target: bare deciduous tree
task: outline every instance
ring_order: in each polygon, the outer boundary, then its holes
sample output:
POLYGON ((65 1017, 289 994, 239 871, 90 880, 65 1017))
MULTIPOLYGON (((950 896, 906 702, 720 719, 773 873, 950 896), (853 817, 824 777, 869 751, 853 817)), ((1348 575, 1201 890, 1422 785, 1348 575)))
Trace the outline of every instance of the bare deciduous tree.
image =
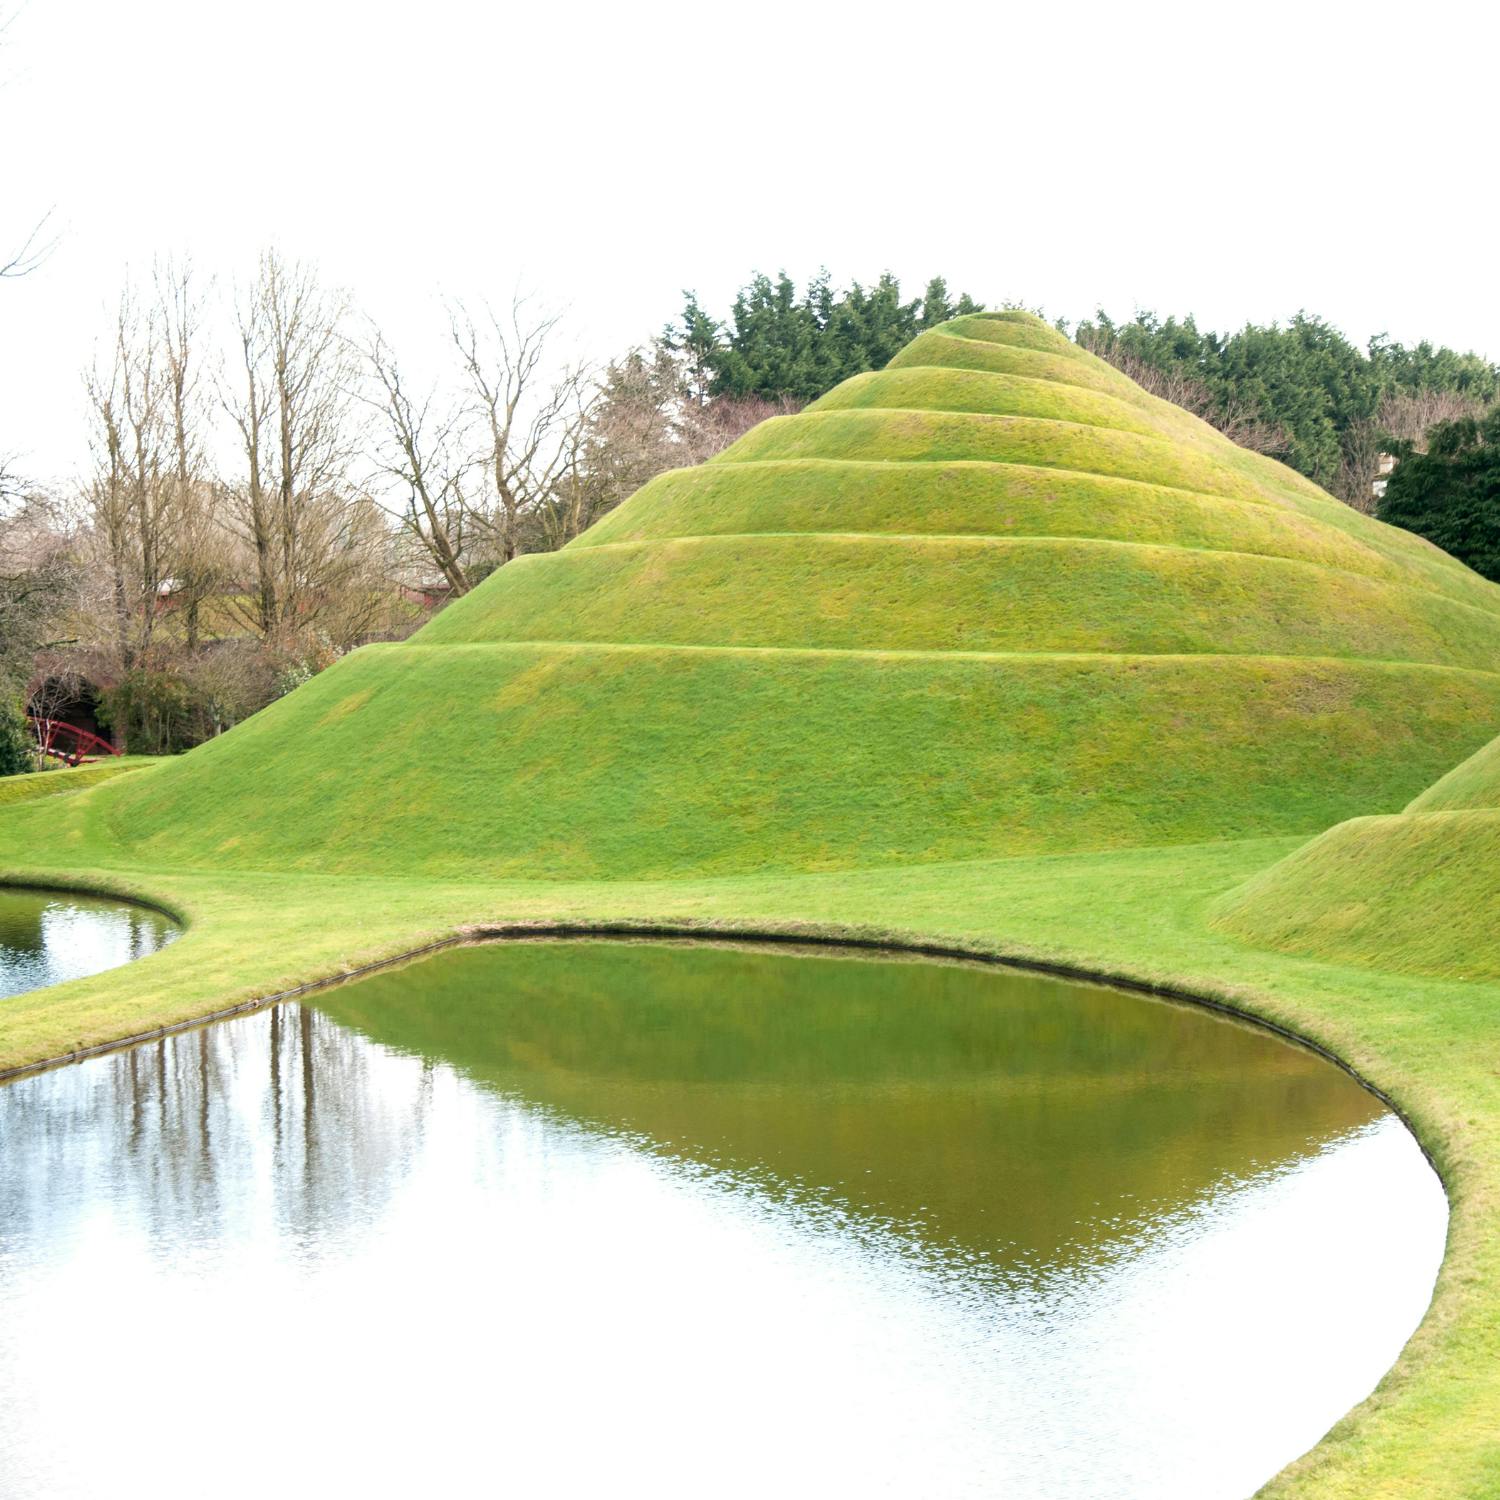
POLYGON ((39 267, 57 246, 58 235, 49 232, 52 221, 52 211, 48 210, 19 244, 0 265, 0 279, 16 279, 28 275, 39 267))
POLYGON ((1427 435, 1434 426, 1468 417, 1478 417, 1487 410, 1487 403, 1479 398, 1450 390, 1389 391, 1382 400, 1375 422, 1385 439, 1413 442, 1418 452, 1425 452, 1427 435))
POLYGON ((82 496, 89 525, 84 540, 95 581, 86 644, 95 654, 106 649, 116 675, 151 667, 161 650, 176 647, 176 637, 162 646, 159 627, 168 613, 182 612, 189 647, 197 646, 199 606, 224 575, 223 548, 215 517, 215 490, 207 472, 205 449, 208 417, 198 344, 201 303, 188 265, 156 267, 148 301, 129 288, 121 299, 108 354, 85 375, 93 423, 94 473, 82 496))
POLYGON ((154 309, 143 315, 129 289, 121 298, 107 358, 97 360, 85 377, 94 431, 95 471, 85 493, 98 569, 108 584, 108 630, 121 670, 130 671, 149 654, 157 620, 157 604, 169 575, 166 568, 173 495, 164 421, 160 326, 154 309))
POLYGON ((678 466, 699 464, 716 455, 762 422, 774 417, 795 414, 806 404, 796 398, 785 396, 773 399, 755 396, 737 397, 713 397, 705 405, 688 408, 682 431, 681 450, 675 461, 678 466))
MULTIPOLYGON (((53 211, 49 209, 35 224, 18 245, 0 260, 0 279, 13 279, 26 276, 43 263, 57 244, 57 235, 50 232, 53 211)), ((16 19, 17 11, 8 7, 0 10, 0 45, 4 42, 5 36, 16 19)))
POLYGON ((795 413, 804 404, 795 398, 727 397, 698 398, 681 355, 660 341, 608 365, 595 382, 579 394, 578 420, 567 431, 565 461, 540 516, 541 538, 549 548, 561 547, 660 473, 705 462, 767 418, 795 413))
POLYGON ((1354 425, 1343 436, 1343 461, 1331 490, 1355 509, 1373 515, 1378 502, 1373 488, 1380 473, 1380 458, 1393 442, 1410 441, 1418 452, 1426 452, 1426 434, 1435 425, 1465 417, 1475 417, 1486 411, 1486 402, 1458 391, 1428 390, 1395 390, 1386 392, 1374 418, 1354 425))
POLYGON ((71 618, 77 603, 79 579, 76 551, 77 535, 71 518, 56 499, 36 491, 23 491, 0 503, 0 689, 18 692, 32 672, 37 653, 73 644, 71 618))
POLYGON ((171 588, 173 603, 183 616, 185 644, 190 651, 199 645, 202 606, 227 579, 227 560, 217 513, 222 493, 211 477, 206 451, 211 420, 206 362, 201 348, 204 305, 189 261, 157 267, 154 280, 160 323, 168 451, 176 533, 173 539, 171 588))
POLYGON ((396 487, 399 502, 386 507, 417 545, 423 557, 437 567, 454 596, 465 594, 471 586, 465 563, 470 518, 464 489, 476 461, 465 452, 466 435, 461 411, 438 411, 438 397, 431 391, 419 399, 411 394, 394 351, 378 330, 371 333, 362 351, 373 389, 364 399, 378 411, 380 431, 373 448, 379 474, 396 487))
POLYGON ((266 642, 280 642, 336 612, 347 617, 374 577, 370 504, 352 485, 350 471, 360 443, 351 414, 358 374, 356 354, 343 333, 349 309, 343 295, 325 291, 309 267, 287 262, 274 251, 263 254, 256 279, 237 306, 239 369, 225 403, 239 434, 243 470, 229 492, 234 526, 253 558, 254 582, 244 618, 266 642))
POLYGON ((498 564, 512 561, 523 548, 527 522, 538 518, 563 484, 579 450, 579 431, 586 414, 587 371, 577 366, 548 369, 548 346, 558 322, 557 315, 531 312, 525 298, 517 296, 505 319, 491 312, 481 327, 460 306, 449 321, 468 393, 467 412, 476 434, 474 484, 461 500, 470 524, 483 538, 498 564))

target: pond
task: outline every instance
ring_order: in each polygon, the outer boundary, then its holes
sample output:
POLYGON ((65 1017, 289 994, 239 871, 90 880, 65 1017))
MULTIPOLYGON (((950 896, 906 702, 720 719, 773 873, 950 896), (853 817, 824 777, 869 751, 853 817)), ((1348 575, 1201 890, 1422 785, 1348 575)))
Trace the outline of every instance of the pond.
POLYGON ((179 926, 164 914, 132 903, 77 894, 0 886, 0 1000, 34 989, 99 973, 159 950, 179 934, 179 926))
POLYGON ((1240 1500, 1368 1394, 1422 1317, 1442 1253, 1447 1209, 1437 1180, 1402 1123, 1335 1066, 1270 1034, 1199 1009, 992 967, 769 949, 580 940, 460 949, 290 1004, 0 1087, 0 1494, 20 1496, 346 1494, 1007 1496, 1014 1500, 1240 1500))

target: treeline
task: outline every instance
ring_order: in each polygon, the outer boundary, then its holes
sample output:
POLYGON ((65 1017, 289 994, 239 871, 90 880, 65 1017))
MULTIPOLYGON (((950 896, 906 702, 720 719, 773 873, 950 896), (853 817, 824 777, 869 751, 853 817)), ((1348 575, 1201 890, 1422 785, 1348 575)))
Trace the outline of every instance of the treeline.
MULTIPOLYGON (((1194 319, 1143 314, 1118 322, 1102 311, 1074 326, 1071 337, 1152 392, 1199 415, 1237 443, 1285 462, 1352 506, 1423 534, 1489 577, 1500 577, 1500 483, 1495 482, 1500 367, 1480 356, 1424 341, 1408 347, 1379 335, 1361 349, 1324 319, 1301 312, 1285 324, 1249 325, 1228 335, 1201 329, 1194 319), (1375 493, 1383 452, 1399 461, 1382 503, 1375 493)), ((894 276, 835 295, 822 274, 803 291, 783 272, 774 278, 758 274, 736 295, 727 321, 711 319, 694 293, 657 347, 681 361, 685 384, 700 400, 735 396, 798 405, 816 399, 848 376, 881 366, 922 330, 983 306, 967 294, 953 298, 943 277, 930 280, 922 297, 905 300, 894 276)))
POLYGON ((1251 325, 1227 335, 1199 329, 1194 319, 1141 314, 1119 323, 1102 312, 1076 326, 1075 339, 1155 392, 1189 408, 1242 443, 1277 457, 1360 510, 1371 511, 1379 454, 1400 442, 1422 446, 1427 432, 1437 424, 1479 414, 1500 396, 1500 368, 1477 355, 1422 342, 1410 348, 1377 336, 1362 350, 1323 319, 1300 312, 1285 325, 1251 325))
MULTIPOLYGON (((1361 349, 1321 317, 1300 313, 1284 324, 1250 325, 1228 335, 1200 328, 1192 317, 1160 317, 1148 312, 1120 322, 1101 311, 1070 330, 1078 343, 1112 363, 1157 395, 1190 409, 1243 445, 1280 459, 1358 509, 1372 510, 1380 453, 1404 442, 1423 447, 1426 433, 1438 424, 1479 416, 1500 397, 1500 365, 1424 341, 1409 347, 1378 336, 1361 349)), ((683 360, 689 384, 701 396, 743 396, 804 403, 822 395, 848 376, 881 366, 917 334, 951 317, 983 308, 969 295, 950 296, 946 280, 934 277, 921 297, 905 300, 893 275, 836 295, 823 274, 801 291, 785 273, 755 276, 735 297, 727 320, 717 322, 690 293, 680 319, 668 329, 663 344, 683 360)))
POLYGON ((1465 417, 1436 425, 1427 432, 1424 447, 1410 441, 1393 444, 1396 466, 1377 508, 1379 519, 1421 534, 1492 581, 1500 582, 1500 408, 1498 404, 1482 418, 1465 417))
POLYGON ((735 297, 728 321, 720 324, 704 311, 696 294, 688 293, 680 321, 668 328, 662 344, 684 360, 689 387, 697 398, 722 397, 809 402, 852 375, 881 367, 919 333, 959 315, 983 309, 967 292, 951 297, 945 278, 932 277, 921 296, 904 301, 899 278, 886 272, 869 288, 857 283, 836 294, 826 271, 817 275, 801 293, 784 271, 775 277, 757 274, 735 297))

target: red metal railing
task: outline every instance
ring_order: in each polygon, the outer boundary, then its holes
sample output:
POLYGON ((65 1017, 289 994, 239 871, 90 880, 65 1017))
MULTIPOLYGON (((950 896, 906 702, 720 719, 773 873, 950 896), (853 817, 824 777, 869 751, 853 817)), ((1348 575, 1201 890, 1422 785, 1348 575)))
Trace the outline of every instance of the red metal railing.
POLYGON ((74 767, 103 755, 113 756, 120 753, 111 743, 77 726, 65 722, 28 716, 28 723, 35 737, 39 752, 74 767))

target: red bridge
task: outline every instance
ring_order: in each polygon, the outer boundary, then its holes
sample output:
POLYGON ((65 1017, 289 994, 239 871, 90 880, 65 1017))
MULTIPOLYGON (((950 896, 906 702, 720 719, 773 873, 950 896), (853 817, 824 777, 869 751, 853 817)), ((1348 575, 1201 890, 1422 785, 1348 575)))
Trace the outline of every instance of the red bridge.
POLYGON ((96 760, 101 756, 114 756, 120 753, 109 741, 67 722, 28 716, 28 723, 35 736, 40 753, 59 760, 72 767, 96 760))

